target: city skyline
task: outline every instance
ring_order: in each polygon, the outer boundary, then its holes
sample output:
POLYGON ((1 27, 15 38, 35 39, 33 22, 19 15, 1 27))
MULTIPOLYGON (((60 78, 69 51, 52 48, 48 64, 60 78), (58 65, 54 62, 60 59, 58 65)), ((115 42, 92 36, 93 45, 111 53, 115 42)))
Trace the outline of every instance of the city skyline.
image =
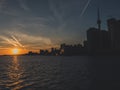
POLYGON ((30 50, 37 51, 40 49, 47 49, 53 47, 59 47, 60 44, 64 43, 71 44, 82 43, 86 38, 86 29, 87 31, 89 27, 97 27, 97 8, 99 4, 101 15, 102 25, 102 29, 108 30, 107 29, 106 19, 111 18, 111 17, 120 18, 119 7, 120 9, 119 2, 116 0, 73 0, 65 0, 58 0, 57 2, 54 0, 33 0, 10 0, 12 1, 6 0, 1 0, 0 3, 0 55, 3 54, 10 54, 13 49, 13 48, 17 48, 21 49, 21 53, 25 53, 29 51, 30 50))

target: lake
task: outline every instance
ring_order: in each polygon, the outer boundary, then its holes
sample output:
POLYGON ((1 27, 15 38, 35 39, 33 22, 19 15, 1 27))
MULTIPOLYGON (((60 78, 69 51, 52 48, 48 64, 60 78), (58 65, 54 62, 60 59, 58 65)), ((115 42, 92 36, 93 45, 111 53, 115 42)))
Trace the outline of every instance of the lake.
POLYGON ((73 56, 69 57, 61 56, 1 56, 0 59, 0 90, 108 90, 112 89, 119 88, 120 84, 119 82, 120 80, 119 67, 120 69, 119 60, 119 56, 115 57, 116 56, 101 56, 103 57, 97 56, 73 56))

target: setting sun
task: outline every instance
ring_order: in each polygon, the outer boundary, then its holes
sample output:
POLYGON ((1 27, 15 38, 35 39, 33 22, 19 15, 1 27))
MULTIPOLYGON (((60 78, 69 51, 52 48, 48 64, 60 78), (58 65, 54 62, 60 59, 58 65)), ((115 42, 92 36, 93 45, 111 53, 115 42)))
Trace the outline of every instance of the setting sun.
POLYGON ((12 48, 12 53, 15 54, 19 54, 19 49, 18 48, 14 48, 13 50, 12 48))

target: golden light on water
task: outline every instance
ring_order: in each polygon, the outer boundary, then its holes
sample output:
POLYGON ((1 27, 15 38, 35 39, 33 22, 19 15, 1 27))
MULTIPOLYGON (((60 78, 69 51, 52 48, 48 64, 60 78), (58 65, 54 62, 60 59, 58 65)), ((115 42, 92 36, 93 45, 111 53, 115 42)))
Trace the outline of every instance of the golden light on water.
POLYGON ((11 61, 9 62, 11 62, 8 66, 8 70, 7 75, 9 79, 8 78, 9 82, 10 82, 12 83, 8 83, 7 82, 6 87, 10 88, 10 90, 19 90, 23 87, 24 87, 23 83, 22 85, 23 81, 21 78, 23 77, 24 70, 20 65, 19 61, 18 56, 13 56, 11 61))

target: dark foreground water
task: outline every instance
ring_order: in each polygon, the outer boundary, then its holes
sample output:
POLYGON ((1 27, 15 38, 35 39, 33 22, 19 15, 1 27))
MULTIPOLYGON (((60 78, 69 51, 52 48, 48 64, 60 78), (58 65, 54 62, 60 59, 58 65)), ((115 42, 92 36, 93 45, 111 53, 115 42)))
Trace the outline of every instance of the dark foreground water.
POLYGON ((108 57, 110 56, 104 57, 98 57, 84 56, 64 57, 52 57, 32 56, 1 56, 0 59, 0 90, 111 90, 116 90, 120 85, 120 76, 119 72, 120 72, 119 66, 119 62, 120 58, 118 57, 108 57))

